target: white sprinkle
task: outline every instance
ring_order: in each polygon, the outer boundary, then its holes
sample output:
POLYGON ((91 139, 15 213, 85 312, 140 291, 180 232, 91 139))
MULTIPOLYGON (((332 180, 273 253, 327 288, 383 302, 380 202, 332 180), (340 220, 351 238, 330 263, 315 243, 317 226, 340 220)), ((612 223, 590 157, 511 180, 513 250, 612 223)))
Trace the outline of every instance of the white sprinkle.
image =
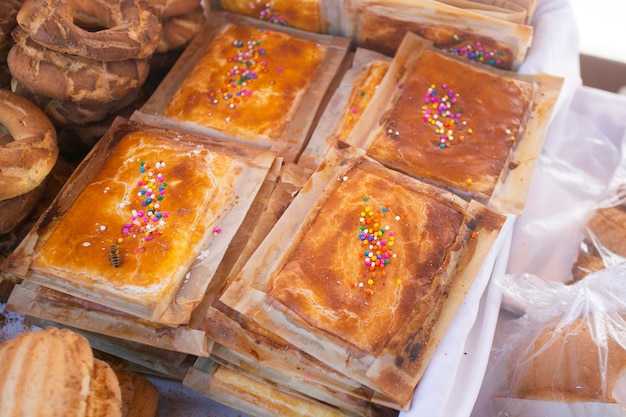
POLYGON ((87 247, 91 246, 91 243, 89 242, 83 242, 82 245, 83 247, 87 247))
POLYGON ((99 229, 101 230, 99 231, 104 231, 108 228, 104 225, 101 225, 99 229))
POLYGON ((347 181, 348 180, 348 176, 343 176, 342 179, 343 181, 347 181))

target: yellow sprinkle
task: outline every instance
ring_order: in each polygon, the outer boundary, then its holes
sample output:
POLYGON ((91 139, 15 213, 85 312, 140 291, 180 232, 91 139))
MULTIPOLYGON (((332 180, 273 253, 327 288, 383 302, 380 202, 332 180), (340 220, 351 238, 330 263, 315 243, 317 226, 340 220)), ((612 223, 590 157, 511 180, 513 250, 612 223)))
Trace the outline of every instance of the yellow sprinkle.
POLYGON ((369 285, 373 285, 374 281, 371 279, 370 279, 367 281, 369 285))
POLYGON ((510 140, 513 141, 515 141, 515 136, 510 136, 510 140))
POLYGON ((466 181, 467 184, 469 185, 473 184, 471 183, 473 182, 471 178, 468 178, 466 181))
POLYGON ((397 285, 400 285, 401 283, 401 279, 397 279, 396 282, 397 285))
POLYGON ((123 238, 118 238, 117 240, 118 244, 124 243, 123 242, 123 238))
POLYGON ((467 134, 472 134, 473 133, 473 129, 472 128, 468 128, 467 132, 469 133, 467 134))
POLYGON ((348 116, 348 121, 352 121, 353 119, 353 117, 352 116, 348 116))

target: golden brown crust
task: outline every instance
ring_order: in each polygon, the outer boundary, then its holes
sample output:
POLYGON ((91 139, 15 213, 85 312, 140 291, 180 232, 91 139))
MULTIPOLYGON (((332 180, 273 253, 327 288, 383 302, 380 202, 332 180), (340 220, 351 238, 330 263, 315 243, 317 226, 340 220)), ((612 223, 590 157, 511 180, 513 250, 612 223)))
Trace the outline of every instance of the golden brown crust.
POLYGON ((320 9, 319 0, 308 0, 295 2, 290 0, 276 0, 270 1, 252 2, 248 0, 221 0, 221 5, 223 9, 255 18, 282 25, 286 25, 311 32, 322 32, 322 13, 320 9))
POLYGON ((117 61, 132 59, 141 59, 149 57, 157 47, 161 25, 154 9, 142 0, 91 0, 87 1, 69 0, 26 0, 17 16, 18 23, 34 41, 58 52, 96 60, 117 61), (75 21, 87 27, 91 26, 105 29, 91 32, 76 25, 75 21))
POLYGON ((147 60, 139 59, 111 62, 99 61, 68 55, 51 50, 35 42, 20 28, 16 28, 13 33, 16 43, 9 53, 8 61, 9 67, 14 78, 36 94, 56 100, 73 101, 79 101, 83 104, 92 105, 114 102, 123 99, 133 92, 139 90, 144 83, 149 73, 149 65, 147 60))
POLYGON ((35 103, 50 119, 57 127, 65 127, 80 126, 101 121, 125 108, 138 100, 141 95, 140 89, 133 89, 125 96, 117 100, 105 103, 91 104, 67 100, 55 100, 39 95, 35 93, 15 79, 13 79, 11 87, 13 91, 27 98, 35 103))
POLYGON ((201 6, 201 0, 147 0, 148 3, 154 8, 161 19, 165 19, 170 17, 188 14, 200 6, 203 10, 201 6))
POLYGON ((282 32, 229 23, 209 45, 204 54, 173 95, 163 113, 164 117, 190 122, 223 132, 230 137, 234 136, 253 142, 263 139, 275 142, 281 139, 281 134, 289 121, 289 117, 296 109, 324 57, 326 47, 315 41, 298 38, 282 32), (248 58, 254 65, 249 70, 234 68, 244 64, 248 58), (242 57, 241 63, 233 62, 233 57, 242 57), (224 92, 225 81, 229 81, 224 92))
POLYGON ((51 328, 41 331, 25 332, 6 342, 0 346, 0 412, 3 416, 62 417, 83 417, 87 408, 87 401, 94 364, 90 345, 85 338, 69 331, 51 328))
POLYGON ((202 7, 198 6, 189 13, 175 15, 162 20, 162 24, 163 28, 161 34, 160 40, 156 52, 164 52, 172 50, 176 50, 184 48, 193 38, 199 31, 205 20, 205 16, 202 7))
POLYGON ((122 403, 122 417, 152 417, 156 416, 158 405, 159 393, 157 389, 151 382, 141 375, 135 372, 129 371, 117 366, 113 369, 118 378, 121 391, 122 403))
POLYGON ((0 201, 0 213, 3 213, 0 217, 0 235, 8 233, 12 231, 20 225, 30 214, 35 208, 37 204, 41 199, 45 190, 45 180, 41 184, 34 189, 24 194, 8 199, 0 201))
POLYGON ((616 402, 611 394, 616 382, 626 367, 626 351, 613 338, 610 333, 606 334, 607 352, 594 339, 590 331, 591 321, 580 319, 562 328, 551 325, 546 326, 532 342, 524 356, 516 359, 518 364, 515 370, 516 374, 511 381, 512 395, 516 398, 538 399, 571 402, 581 401, 616 402))
POLYGON ((499 68, 508 69, 512 68, 515 58, 515 54, 512 46, 491 37, 483 35, 471 28, 456 27, 434 22, 429 23, 404 20, 374 13, 366 10, 363 15, 363 20, 361 26, 360 43, 362 47, 381 52, 390 56, 394 56, 406 33, 412 32, 433 42, 436 47, 473 60, 499 68))
POLYGON ((35 104, 11 91, 0 89, 0 123, 7 129, 13 140, 0 146, 0 201, 19 196, 32 190, 41 184, 51 171, 57 159, 58 153, 57 139, 54 127, 47 117, 35 104))
POLYGON ((431 280, 440 268, 449 249, 455 242, 464 217, 462 208, 450 202, 443 201, 440 196, 426 194, 424 190, 409 181, 402 183, 391 179, 373 164, 364 162, 348 172, 346 185, 337 187, 298 244, 279 273, 272 279, 269 294, 302 317, 312 326, 334 335, 376 357, 414 310, 417 299, 426 308, 434 305, 435 295, 430 293, 434 284, 431 280), (367 242, 380 241, 380 248, 368 248, 367 242))
POLYGON ((347 102, 341 119, 338 124, 338 128, 337 141, 345 141, 362 114, 364 110, 375 93, 378 86, 389 68, 390 62, 382 60, 374 60, 354 83, 354 87, 347 102))
POLYGON ((533 84, 512 79, 432 50, 425 50, 402 82, 392 107, 382 118, 380 128, 368 149, 368 154, 379 161, 447 188, 471 195, 491 196, 505 167, 505 163, 516 140, 522 137, 529 114, 529 107, 533 97, 533 84))
POLYGON ((587 275, 600 270, 608 266, 605 262, 605 256, 617 256, 622 258, 626 258, 626 239, 623 238, 626 234, 626 205, 620 205, 603 208, 599 208, 594 211, 587 223, 587 235, 583 240, 580 247, 578 257, 572 269, 573 277, 575 281, 583 278, 587 275))
POLYGON ((17 24, 16 16, 24 0, 5 0, 0 3, 0 55, 5 57, 13 43, 11 36, 11 32, 17 24))
POLYGON ((110 365, 102 360, 94 359, 94 363, 89 395, 87 399, 87 407, 85 417, 122 417, 121 406, 122 408, 122 399, 119 382, 117 377, 110 365))

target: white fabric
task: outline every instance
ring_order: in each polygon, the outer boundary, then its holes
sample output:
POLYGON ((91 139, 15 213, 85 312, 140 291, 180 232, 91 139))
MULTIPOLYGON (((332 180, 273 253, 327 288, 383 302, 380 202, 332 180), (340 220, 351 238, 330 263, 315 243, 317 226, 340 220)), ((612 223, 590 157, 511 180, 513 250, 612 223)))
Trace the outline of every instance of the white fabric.
MULTIPOLYGON (((400 417, 466 417, 471 415, 477 401, 486 371, 494 334, 500 311, 501 295, 490 283, 489 279, 496 274, 504 274, 511 264, 520 264, 514 258, 528 250, 533 242, 530 238, 518 243, 518 236, 528 224, 518 225, 534 207, 530 207, 521 218, 510 218, 506 224, 514 230, 503 230, 503 239, 494 250, 500 250, 495 263, 490 259, 485 265, 458 314, 428 367, 416 390, 413 403, 409 411, 400 413, 400 417)), ((569 0, 539 0, 532 24, 534 28, 533 43, 519 72, 529 74, 542 72, 563 77, 564 84, 552 116, 552 125, 557 124, 559 129, 549 128, 544 151, 546 158, 555 153, 559 153, 567 140, 566 127, 558 123, 564 117, 581 85, 578 51, 579 47, 578 30, 569 0)), ((542 182, 542 178, 536 174, 533 181, 533 187, 542 182)), ((537 191, 528 198, 544 198, 537 191)), ((479 410, 475 417, 488 417, 479 410)), ((546 209, 537 201, 538 211, 546 209)), ((543 154, 538 164, 538 172, 541 168, 543 154)), ((536 232, 532 229, 531 236, 536 232)))

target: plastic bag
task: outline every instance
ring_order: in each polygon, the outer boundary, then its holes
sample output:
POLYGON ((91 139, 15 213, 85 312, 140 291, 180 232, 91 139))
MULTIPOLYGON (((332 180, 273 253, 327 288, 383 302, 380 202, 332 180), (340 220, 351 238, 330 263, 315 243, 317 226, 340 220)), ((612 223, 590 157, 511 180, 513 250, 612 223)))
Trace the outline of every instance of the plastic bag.
POLYGON ((494 415, 511 417, 516 416, 544 415, 591 416, 626 415, 626 265, 622 264, 596 272, 571 285, 550 281, 544 281, 533 275, 507 275, 497 278, 496 284, 501 288, 506 304, 522 315, 504 324, 494 345, 492 360, 501 364, 501 390, 493 398, 494 415))
POLYGON ((578 257, 572 269, 573 279, 578 280, 583 278, 588 274, 599 270, 626 262, 626 183, 621 185, 616 192, 610 194, 609 197, 592 210, 583 232, 583 237, 579 246, 578 257))

